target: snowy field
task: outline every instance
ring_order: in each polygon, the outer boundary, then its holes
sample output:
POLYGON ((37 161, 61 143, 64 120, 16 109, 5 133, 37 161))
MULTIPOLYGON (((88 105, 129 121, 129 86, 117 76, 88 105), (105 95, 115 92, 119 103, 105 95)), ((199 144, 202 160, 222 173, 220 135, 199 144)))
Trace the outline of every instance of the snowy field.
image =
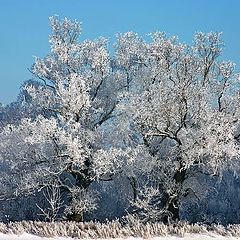
MULTIPOLYGON (((149 239, 156 240, 179 240, 177 239, 184 240, 235 240, 240 239, 240 238, 234 237, 227 237, 214 234, 209 235, 203 234, 186 234, 186 236, 185 237, 169 236, 159 237, 151 238, 149 239)), ((57 237, 51 238, 41 237, 29 234, 15 235, 9 235, 0 233, 0 240, 72 240, 75 238, 65 237, 57 237)), ((131 240, 139 240, 144 238, 139 238, 130 237, 124 239, 131 240)), ((123 239, 125 238, 114 238, 117 240, 123 239)))
POLYGON ((9 224, 0 223, 0 240, 63 240, 86 239, 114 239, 121 240, 119 239, 136 240, 142 239, 163 240, 175 240, 179 239, 186 240, 235 240, 240 239, 240 225, 232 225, 226 226, 218 225, 190 224, 186 222, 180 222, 173 224, 166 225, 161 223, 151 223, 143 224, 137 221, 131 224, 123 225, 118 221, 107 222, 109 223, 89 222, 84 223, 80 222, 56 222, 52 223, 48 222, 26 221, 7 223, 9 224))

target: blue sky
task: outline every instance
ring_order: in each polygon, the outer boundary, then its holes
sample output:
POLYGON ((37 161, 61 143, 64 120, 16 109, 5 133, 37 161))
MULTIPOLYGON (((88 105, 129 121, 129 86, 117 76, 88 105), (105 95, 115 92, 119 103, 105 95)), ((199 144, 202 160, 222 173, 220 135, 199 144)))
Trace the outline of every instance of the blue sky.
POLYGON ((42 0, 0 0, 0 102, 6 104, 16 99, 20 87, 23 82, 31 78, 31 74, 26 70, 32 65, 34 60, 33 56, 43 57, 49 52, 48 37, 50 33, 48 17, 56 14, 62 17, 77 19, 83 23, 83 33, 80 39, 94 39, 101 35, 114 40, 114 35, 119 32, 134 31, 142 35, 158 30, 167 32, 171 35, 178 35, 181 41, 191 43, 193 34, 197 31, 219 31, 223 32, 223 37, 226 46, 224 50, 224 59, 236 62, 238 70, 240 67, 240 0, 131 0, 42 0))

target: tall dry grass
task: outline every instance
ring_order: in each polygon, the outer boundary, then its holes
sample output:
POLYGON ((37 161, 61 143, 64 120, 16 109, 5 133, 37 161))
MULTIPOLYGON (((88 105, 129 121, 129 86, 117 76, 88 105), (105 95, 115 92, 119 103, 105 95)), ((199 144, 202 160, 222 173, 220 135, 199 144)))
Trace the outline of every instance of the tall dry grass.
POLYGON ((182 236, 193 233, 196 234, 211 234, 209 233, 218 234, 224 236, 240 237, 240 225, 232 225, 226 226, 218 225, 190 224, 186 222, 180 222, 168 225, 161 223, 142 223, 137 220, 126 223, 123 223, 119 220, 115 220, 104 223, 94 222, 88 222, 84 223, 80 222, 47 222, 29 221, 13 222, 5 224, 6 223, 0 223, 0 232, 7 234, 20 234, 27 233, 47 237, 62 236, 82 239, 105 238, 124 238, 132 236, 137 237, 147 238, 159 236, 173 235, 182 236))

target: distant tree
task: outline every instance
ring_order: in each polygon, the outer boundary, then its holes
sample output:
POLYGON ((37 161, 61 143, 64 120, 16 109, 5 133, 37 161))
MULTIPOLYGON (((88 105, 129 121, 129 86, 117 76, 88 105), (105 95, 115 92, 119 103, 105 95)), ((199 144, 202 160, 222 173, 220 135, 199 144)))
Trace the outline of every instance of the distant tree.
MULTIPOLYGON (((117 177, 128 179, 132 192, 131 200, 133 209, 144 220, 161 221, 178 220, 182 201, 186 196, 201 197, 203 191, 198 185, 198 174, 204 174, 218 176, 229 166, 237 173, 239 165, 238 161, 239 149, 238 145, 239 107, 239 81, 234 72, 234 64, 230 62, 222 62, 218 60, 223 44, 218 33, 196 33, 193 47, 178 43, 175 37, 169 38, 163 33, 155 33, 151 35, 152 41, 148 42, 131 32, 118 35, 114 54, 111 56, 107 48, 107 40, 103 38, 92 41, 78 42, 81 26, 77 21, 50 17, 52 32, 50 39, 51 51, 44 59, 37 58, 31 70, 38 81, 26 84, 24 88, 24 99, 38 112, 38 116, 20 119, 18 123, 6 125, 0 133, 1 142, 0 155, 3 166, 1 176, 2 194, 3 198, 33 193, 37 191, 46 191, 54 186, 54 190, 61 189, 57 201, 62 204, 61 196, 65 194, 65 213, 69 220, 82 220, 84 212, 89 212, 96 208, 97 195, 89 190, 93 181, 111 181, 117 177)), ((48 209, 40 209, 44 213, 50 214, 48 209)))
POLYGON ((29 81, 24 82, 20 89, 20 92, 17 97, 16 101, 10 103, 6 105, 1 105, 0 108, 0 127, 2 127, 8 124, 16 124, 20 123, 21 119, 26 118, 32 118, 32 119, 36 118, 39 114, 44 114, 42 115, 47 116, 51 114, 50 112, 44 111, 45 110, 40 108, 36 109, 32 104, 31 97, 27 92, 26 89, 28 85, 34 85, 36 88, 41 86, 43 84, 40 82, 32 80, 27 80, 29 81))

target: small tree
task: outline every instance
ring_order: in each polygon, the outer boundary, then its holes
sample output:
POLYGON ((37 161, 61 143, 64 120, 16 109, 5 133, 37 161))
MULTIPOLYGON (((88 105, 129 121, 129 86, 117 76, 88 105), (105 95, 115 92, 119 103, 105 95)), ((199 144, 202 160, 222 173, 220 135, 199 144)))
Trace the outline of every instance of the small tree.
POLYGON ((54 185, 50 185, 52 186, 47 187, 44 190, 43 194, 46 202, 45 203, 47 206, 42 207, 38 205, 37 206, 39 209, 41 213, 39 215, 43 216, 45 219, 45 221, 48 221, 53 222, 59 219, 60 215, 60 212, 64 206, 64 202, 62 198, 60 188, 57 186, 56 188, 54 185))

